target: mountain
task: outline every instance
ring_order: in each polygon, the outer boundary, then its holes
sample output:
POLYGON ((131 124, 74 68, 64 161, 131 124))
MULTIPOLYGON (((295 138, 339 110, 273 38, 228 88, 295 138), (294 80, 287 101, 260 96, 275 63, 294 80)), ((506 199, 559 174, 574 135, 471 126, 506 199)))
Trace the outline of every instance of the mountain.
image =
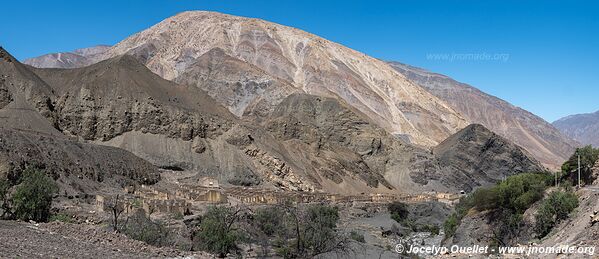
POLYGON ((539 117, 523 109, 516 107, 505 101, 485 93, 469 85, 458 82, 446 76, 415 67, 396 62, 388 62, 391 66, 408 79, 421 86, 434 95, 447 103, 454 109, 460 113, 470 122, 483 125, 492 131, 512 141, 525 149, 541 162, 549 167, 556 168, 571 155, 573 151, 578 144, 566 136, 562 134, 553 126, 539 117))
POLYGON ((92 47, 84 48, 75 50, 71 52, 67 52, 47 54, 42 56, 28 59, 23 61, 23 63, 29 65, 40 68, 69 68, 80 67, 88 65, 95 63, 93 57, 104 52, 110 48, 110 46, 104 45, 99 45, 92 47))
POLYGON ((183 84, 196 86, 205 91, 212 97, 227 108, 234 114, 239 117, 251 117, 254 119, 260 119, 266 117, 273 111, 274 107, 286 97, 301 90, 296 88, 290 83, 277 77, 270 75, 259 68, 246 62, 228 55, 221 48, 216 48, 210 50, 201 56, 180 75, 174 81, 183 84))
MULTIPOLYGON (((447 104, 410 81, 384 62, 299 30, 255 19, 244 18, 209 12, 184 12, 130 37, 104 52, 90 56, 91 65, 74 69, 40 68, 29 67, 52 93, 52 126, 62 134, 88 142, 124 149, 161 168, 195 172, 194 179, 207 175, 216 177, 225 184, 303 191, 320 191, 351 194, 362 193, 418 193, 426 191, 454 192, 471 189, 498 180, 523 168, 538 168, 534 158, 523 159, 518 146, 505 144, 505 148, 486 151, 476 143, 455 141, 456 149, 465 157, 496 156, 506 163, 480 171, 475 160, 461 168, 446 165, 430 150, 466 126, 468 122, 447 104), (456 184, 456 179, 469 179, 456 184)), ((491 140, 496 136, 479 132, 491 140)))
POLYGON ((7 176, 11 179, 19 174, 26 168, 30 166, 41 167, 58 182, 64 192, 73 193, 88 193, 94 191, 101 185, 113 187, 133 183, 144 183, 149 184, 157 182, 160 178, 158 168, 126 151, 114 148, 79 142, 75 139, 67 137, 54 127, 59 123, 56 108, 56 92, 44 81, 0 47, 0 96, 0 176, 7 176))
MULTIPOLYGON (((350 194, 374 192, 381 193, 417 193, 427 190, 454 192, 486 184, 515 172, 514 168, 502 166, 495 171, 497 177, 492 179, 475 171, 469 171, 470 181, 456 185, 452 179, 463 172, 441 165, 437 157, 428 150, 412 145, 389 133, 356 108, 337 98, 317 96, 298 92, 288 95, 259 120, 240 119, 195 86, 182 85, 160 78, 131 56, 118 56, 86 67, 73 69, 32 69, 39 78, 49 86, 56 96, 53 102, 55 127, 64 134, 98 144, 125 149, 157 166, 167 169, 196 171, 196 178, 208 175, 215 176, 224 183, 235 185, 258 185, 264 188, 276 188, 286 190, 319 191, 350 194)), ((213 66, 218 72, 209 73, 207 87, 227 85, 221 83, 229 66, 213 66)), ((226 60, 239 67, 240 61, 223 55, 220 50, 208 52, 209 60, 226 60)), ((492 154, 498 157, 509 157, 517 153, 509 149, 518 147, 508 146, 492 154)), ((265 75, 250 65, 245 65, 246 70, 235 70, 239 73, 250 71, 252 75, 265 75)), ((262 95, 270 90, 269 86, 282 83, 271 78, 273 84, 264 85, 262 95)), ((477 149, 464 149, 466 153, 477 149)), ((237 79, 234 73, 230 80, 237 79)))
POLYGON ((599 147, 599 111, 594 113, 573 115, 557 120, 552 124, 567 136, 585 145, 592 145, 595 147, 599 147))
MULTIPOLYGON (((225 54, 253 66, 250 70, 260 69, 271 77, 276 77, 284 89, 279 91, 289 95, 286 85, 291 85, 297 90, 318 96, 339 98, 354 107, 390 133, 403 136, 415 144, 432 147, 469 123, 444 102, 409 81, 384 62, 303 31, 257 19, 239 17, 211 12, 195 11, 181 13, 157 24, 122 41, 97 57, 100 60, 126 54, 136 57, 155 73, 168 80, 186 81, 181 75, 192 78, 201 76, 205 69, 196 67, 209 64, 199 58, 217 47, 225 54)), ((222 105, 232 105, 229 101, 222 105)))
POLYGON ((542 165, 537 161, 528 153, 506 139, 492 132, 481 125, 477 124, 473 124, 450 137, 436 147, 433 152, 439 159, 441 167, 446 167, 453 168, 457 173, 453 174, 452 185, 464 186, 465 190, 472 190, 472 179, 476 179, 479 185, 485 185, 494 183, 502 179, 503 177, 526 172, 541 172, 545 171, 542 165), (506 176, 505 172, 513 172, 506 176))

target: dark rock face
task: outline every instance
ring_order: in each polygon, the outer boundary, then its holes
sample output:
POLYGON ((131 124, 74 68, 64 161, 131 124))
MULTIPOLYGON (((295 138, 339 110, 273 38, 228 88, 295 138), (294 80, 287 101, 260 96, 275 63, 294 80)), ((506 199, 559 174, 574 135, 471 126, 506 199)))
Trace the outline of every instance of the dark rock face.
POLYGON ((401 146, 401 144, 382 129, 363 119, 353 112, 347 106, 332 98, 319 97, 305 94, 293 94, 276 107, 271 118, 263 124, 276 138, 287 142, 298 141, 304 145, 313 152, 312 164, 329 179, 337 183, 342 181, 341 175, 356 175, 365 181, 370 187, 376 187, 380 184, 389 188, 393 187, 384 179, 385 163, 389 160, 389 156, 395 146, 401 146))
POLYGON ((2 78, 0 78, 0 109, 4 108, 5 107, 14 100, 12 97, 12 96, 5 84, 6 79, 2 78))
POLYGON ((599 111, 594 113, 573 115, 563 118, 553 123, 553 125, 566 135, 570 137, 584 145, 592 145, 595 147, 599 147, 599 111))
POLYGON ((101 183, 108 179, 115 179, 120 178, 123 184, 131 183, 154 184, 160 179, 158 168, 126 151, 117 148, 87 144, 38 133, 18 131, 4 128, 0 128, 0 163, 4 164, 4 174, 11 173, 17 173, 29 166, 40 166, 56 179, 90 179, 85 185, 94 186, 93 182, 101 183))
POLYGON ((547 166, 558 167, 570 156, 577 144, 550 124, 537 116, 520 108, 514 106, 505 101, 485 93, 469 85, 458 82, 446 76, 396 62, 388 62, 394 69, 405 76, 411 81, 421 86, 434 95, 447 103, 454 109, 459 112, 470 122, 483 125, 490 130, 524 148, 538 160, 547 166))
POLYGON ((462 186, 463 189, 468 191, 477 186, 490 184, 499 181, 504 177, 515 174, 526 172, 541 172, 546 170, 524 150, 485 128, 481 125, 473 124, 464 129, 447 139, 434 149, 434 154, 438 159, 441 167, 450 168, 454 171, 443 180, 447 184, 455 186, 462 186))
POLYGON ((54 90, 26 67, 19 63, 6 52, 0 48, 0 94, 0 104, 0 161, 0 174, 4 175, 17 174, 28 166, 37 166, 44 169, 61 183, 61 188, 74 189, 81 191, 87 191, 94 190, 100 184, 105 182, 130 183, 145 183, 149 184, 157 182, 160 178, 156 167, 126 151, 114 148, 80 143, 70 139, 55 129, 57 121, 56 95, 54 90))

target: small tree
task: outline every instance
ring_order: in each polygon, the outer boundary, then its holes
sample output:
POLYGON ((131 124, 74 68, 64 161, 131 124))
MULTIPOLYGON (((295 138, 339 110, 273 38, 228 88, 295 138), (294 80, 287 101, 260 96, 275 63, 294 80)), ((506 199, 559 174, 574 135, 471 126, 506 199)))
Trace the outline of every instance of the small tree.
POLYGON ((254 216, 254 220, 255 224, 259 230, 267 236, 271 237, 278 231, 280 231, 282 227, 284 218, 283 219, 284 211, 277 207, 264 207, 256 210, 254 216))
POLYGON ((239 232, 236 225, 239 221, 242 214, 242 209, 223 206, 210 207, 206 213, 202 218, 197 232, 192 234, 193 235, 194 245, 201 250, 216 254, 220 257, 225 257, 230 251, 238 250, 237 243, 241 238, 241 232, 239 232))
POLYGON ((119 195, 117 194, 116 196, 108 200, 105 206, 108 210, 111 215, 111 225, 114 231, 116 232, 120 232, 120 226, 119 219, 122 214, 125 210, 125 205, 123 201, 121 200, 119 195))
POLYGON ((396 222, 401 223, 408 218, 409 214, 408 208, 406 204, 399 202, 393 202, 388 205, 388 210, 391 215, 391 218, 396 221, 396 222))
POLYGON ((582 180, 586 183, 592 183, 592 169, 595 164, 599 158, 599 149, 596 149, 589 145, 582 148, 578 148, 568 161, 565 162, 562 166, 562 171, 565 175, 569 175, 573 183, 577 183, 578 181, 577 177, 578 177, 577 171, 578 167, 578 158, 580 155, 581 169, 581 176, 582 180))
POLYGON ((578 199, 574 193, 568 192, 557 191, 550 194, 548 198, 544 200, 535 216, 536 221, 535 226, 535 231, 540 238, 545 236, 550 233, 554 226, 558 224, 563 220, 567 219, 569 215, 579 204, 578 199))
POLYGON ((126 223, 123 224, 122 228, 122 232, 129 237, 133 239, 138 240, 157 247, 168 246, 172 244, 173 240, 171 233, 165 225, 159 221, 154 221, 149 218, 143 211, 139 210, 134 214, 130 217, 127 218, 126 223))
POLYGON ((18 185, 14 194, 11 199, 15 217, 22 220, 32 220, 42 222, 47 221, 50 215, 50 211, 52 204, 53 195, 58 191, 58 189, 55 183, 51 178, 47 177, 43 171, 33 168, 28 168, 23 173, 21 184, 18 185))
POLYGON ((0 214, 0 218, 4 219, 5 217, 6 219, 6 215, 10 213, 10 205, 8 197, 8 193, 10 186, 8 180, 4 179, 0 179, 0 210, 2 210, 2 214, 0 214))
POLYGON ((276 253, 285 258, 300 258, 315 257, 329 252, 347 254, 350 250, 350 237, 344 234, 337 229, 337 224, 339 219, 338 208, 325 205, 313 205, 303 210, 289 204, 285 204, 284 209, 284 229, 279 233, 275 247, 276 253))

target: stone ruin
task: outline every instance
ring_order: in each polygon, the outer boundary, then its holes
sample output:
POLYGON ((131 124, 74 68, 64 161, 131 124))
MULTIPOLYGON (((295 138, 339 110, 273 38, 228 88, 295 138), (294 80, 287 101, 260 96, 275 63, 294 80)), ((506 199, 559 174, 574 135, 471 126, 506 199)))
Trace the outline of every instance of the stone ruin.
POLYGON ((220 188, 219 182, 218 179, 217 179, 213 177, 203 177, 199 179, 198 183, 200 187, 209 188, 220 188))
MULTIPOLYGON (((141 188, 131 187, 126 188, 127 194, 118 196, 119 203, 118 203, 126 214, 132 214, 139 210, 143 210, 148 215, 155 213, 174 213, 189 214, 192 205, 185 199, 178 199, 168 193, 150 188, 142 185, 141 188)), ((110 203, 116 199, 117 195, 96 195, 96 206, 99 211, 106 212, 111 210, 110 203)))

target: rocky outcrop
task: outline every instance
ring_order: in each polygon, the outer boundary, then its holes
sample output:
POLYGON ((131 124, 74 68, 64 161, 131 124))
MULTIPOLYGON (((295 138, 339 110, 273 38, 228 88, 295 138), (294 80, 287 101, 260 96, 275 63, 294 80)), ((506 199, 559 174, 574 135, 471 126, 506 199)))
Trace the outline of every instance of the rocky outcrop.
POLYGON ((53 87, 59 96, 56 102, 57 125, 59 130, 72 135, 81 137, 86 140, 96 140, 107 141, 126 132, 135 131, 145 133, 165 135, 169 137, 191 140, 197 137, 204 138, 219 135, 230 127, 230 114, 202 92, 187 88, 165 80, 153 74, 129 55, 108 60, 81 69, 35 69, 36 73, 53 87))
POLYGON ((160 176, 156 167, 126 151, 114 148, 81 143, 67 137, 53 127, 57 124, 56 93, 50 86, 24 66, 17 61, 4 50, 0 48, 0 88, 6 92, 8 97, 0 108, 0 176, 5 177, 14 177, 27 167, 32 166, 41 167, 58 181, 63 191, 72 190, 79 192, 89 192, 95 190, 101 183, 110 183, 107 185, 139 183, 151 184, 159 180, 160 176))
POLYGON ((11 178, 18 174, 27 167, 33 166, 41 168, 59 182, 63 191, 72 189, 76 192, 90 193, 96 190, 100 184, 105 182, 113 187, 134 184, 154 184, 160 179, 160 175, 156 167, 144 160, 126 151, 117 148, 81 143, 76 141, 35 132, 28 132, 0 127, 0 166, 0 175, 11 178))
POLYGON ((388 62, 392 67, 411 81, 421 86, 429 92, 445 102, 465 117, 469 122, 483 125, 490 130, 524 148, 538 160, 549 167, 558 168, 572 153, 577 145, 568 135, 561 134, 557 129, 541 118, 531 113, 493 96, 487 94, 469 85, 458 82, 449 77, 397 62, 388 62))
POLYGON ((446 168, 451 168, 453 172, 451 175, 447 175, 443 180, 445 184, 457 187, 459 186, 467 191, 472 190, 476 186, 492 184, 501 180, 505 177, 516 174, 526 172, 542 172, 547 170, 543 166, 524 150, 500 136, 490 131, 481 125, 474 124, 467 127, 444 141, 434 149, 435 156, 438 157, 441 167, 446 168))
POLYGON ((567 136, 570 137, 584 145, 592 145, 595 147, 599 147, 599 111, 594 113, 573 115, 557 120, 552 124, 567 136))

